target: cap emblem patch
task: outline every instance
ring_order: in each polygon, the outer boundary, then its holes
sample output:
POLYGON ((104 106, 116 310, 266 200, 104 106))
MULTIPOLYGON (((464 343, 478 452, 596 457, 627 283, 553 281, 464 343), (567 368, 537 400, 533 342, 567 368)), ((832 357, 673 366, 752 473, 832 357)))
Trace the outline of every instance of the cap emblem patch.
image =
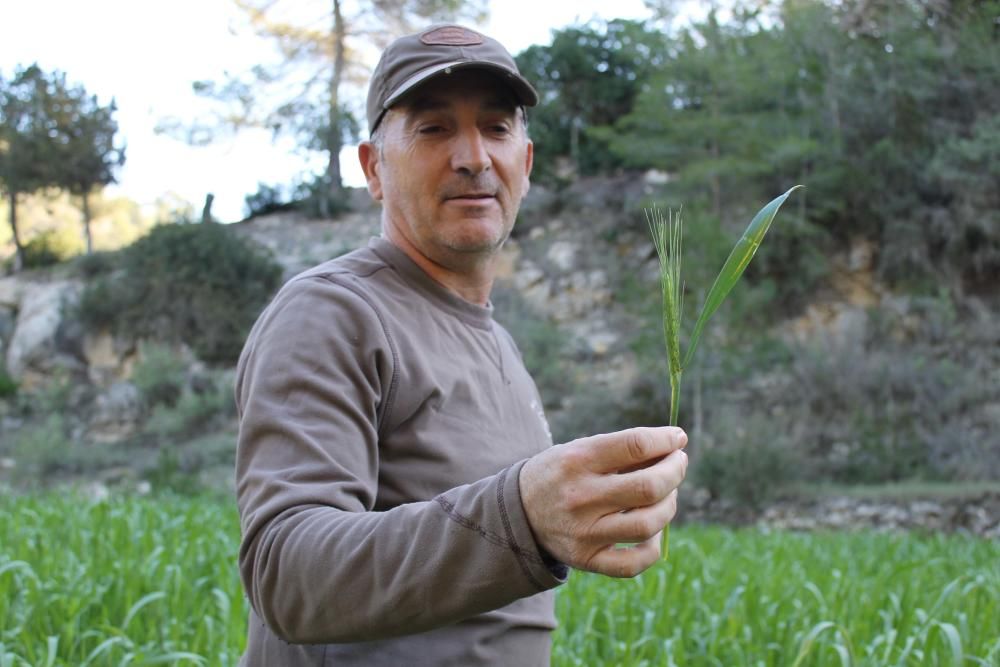
POLYGON ((458 26, 444 26, 429 31, 420 36, 421 42, 427 45, 468 46, 478 45, 483 43, 483 39, 482 35, 468 29, 458 26))

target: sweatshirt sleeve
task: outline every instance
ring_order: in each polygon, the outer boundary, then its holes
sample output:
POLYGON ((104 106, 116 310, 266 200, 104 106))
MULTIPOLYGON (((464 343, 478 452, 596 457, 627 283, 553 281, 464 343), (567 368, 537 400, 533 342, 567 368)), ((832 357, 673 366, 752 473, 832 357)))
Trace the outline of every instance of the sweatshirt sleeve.
POLYGON ((384 511, 374 511, 379 469, 379 426, 395 389, 396 354, 375 309, 358 293, 320 277, 301 278, 285 287, 253 328, 239 364, 235 386, 240 422, 236 467, 236 487, 242 533, 239 562, 242 579, 253 609, 279 637, 293 643, 331 643, 374 640, 431 630, 555 587, 565 580, 565 571, 550 567, 535 543, 521 501, 517 478, 523 461, 479 481, 450 490, 429 501, 406 504, 384 511))

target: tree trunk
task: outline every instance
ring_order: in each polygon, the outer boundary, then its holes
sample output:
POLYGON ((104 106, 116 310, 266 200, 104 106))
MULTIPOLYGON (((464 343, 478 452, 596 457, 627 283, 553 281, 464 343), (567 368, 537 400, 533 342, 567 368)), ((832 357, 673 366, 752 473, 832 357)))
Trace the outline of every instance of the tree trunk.
POLYGON ((91 227, 91 213, 89 205, 89 194, 85 189, 82 195, 82 205, 84 217, 84 225, 86 245, 86 254, 91 254, 93 249, 91 227))
POLYGON ((9 203, 9 220, 12 232, 13 240, 15 244, 16 252, 14 263, 14 271, 18 273, 24 266, 25 260, 24 249, 21 243, 18 231, 16 215, 16 192, 11 191, 8 195, 9 203))
POLYGON ((341 0, 333 0, 333 27, 331 35, 334 58, 333 69, 331 73, 329 87, 329 122, 327 139, 328 159, 326 174, 326 202, 321 202, 321 212, 325 215, 329 215, 329 204, 340 199, 342 192, 342 180, 339 157, 342 146, 342 121, 340 117, 339 92, 345 60, 345 27, 341 10, 341 0))
POLYGON ((721 153, 718 141, 713 139, 711 143, 710 153, 712 157, 714 167, 710 179, 710 185, 712 196, 712 210, 714 215, 721 220, 722 214, 722 195, 721 180, 719 174, 719 162, 721 153))
MULTIPOLYGON (((712 160, 713 167, 710 179, 710 185, 712 196, 712 212, 721 221, 722 215, 722 195, 721 180, 719 176, 721 151, 719 141, 716 132, 713 132, 709 149, 712 160)), ((714 128, 718 128, 721 102, 718 98, 720 94, 713 84, 712 93, 709 98, 711 106, 711 113, 714 128)))
POLYGON ((214 194, 208 193, 206 196, 202 211, 201 220, 201 224, 211 224, 213 220, 211 212, 211 208, 214 201, 214 194))
POLYGON ((579 142, 580 126, 581 124, 579 116, 574 116, 571 121, 570 130, 570 159, 574 169, 574 176, 578 177, 580 173, 579 142))

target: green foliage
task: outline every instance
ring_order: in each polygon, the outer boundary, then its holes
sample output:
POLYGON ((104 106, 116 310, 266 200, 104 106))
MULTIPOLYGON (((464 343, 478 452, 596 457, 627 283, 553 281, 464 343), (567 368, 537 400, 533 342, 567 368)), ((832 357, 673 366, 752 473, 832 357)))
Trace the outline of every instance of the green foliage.
POLYGON ((15 396, 18 391, 18 384, 16 380, 10 376, 4 364, 0 362, 0 399, 6 399, 15 396))
POLYGON ((949 136, 940 146, 929 166, 929 171, 938 187, 939 194, 948 206, 929 214, 928 241, 933 249, 958 268, 965 288, 970 293, 988 296, 996 293, 996 287, 1000 282, 1000 192, 995 184, 1000 180, 1000 113, 979 115, 968 132, 969 136, 949 136))
POLYGON ((200 390, 186 389, 179 394, 172 403, 159 403, 155 405, 151 414, 144 427, 144 432, 157 436, 162 443, 191 436, 197 433, 211 421, 219 417, 232 417, 235 409, 230 382, 212 376, 200 390))
POLYGON ((188 363, 169 346, 155 343, 147 343, 140 346, 140 360, 133 370, 131 381, 142 393, 149 407, 160 405, 172 406, 176 404, 186 386, 188 363))
POLYGON ((187 344, 201 360, 211 363, 234 363, 250 327, 279 284, 282 269, 263 249, 223 225, 211 224, 169 224, 154 228, 150 234, 120 253, 118 271, 89 284, 80 298, 79 313, 84 325, 94 331, 106 327, 125 337, 187 344))
POLYGON ((491 296, 497 321, 502 322, 516 342, 524 363, 535 382, 546 408, 558 406, 564 398, 575 393, 576 387, 575 365, 568 360, 565 353, 573 344, 567 333, 532 308, 516 290, 497 286, 491 296))
POLYGON ((796 381, 772 395, 772 401, 784 407, 785 430, 798 433, 814 468, 807 474, 845 483, 871 483, 918 479, 995 476, 999 469, 987 459, 980 462, 977 471, 952 468, 958 461, 957 453, 973 446, 967 425, 968 411, 980 401, 989 400, 991 392, 983 392, 976 374, 965 372, 951 362, 930 357, 935 353, 926 347, 890 345, 870 349, 855 339, 834 346, 821 342, 797 351, 791 369, 796 381), (853 363, 842 363, 845 354, 850 354, 853 363))
POLYGON ((534 45, 515 56, 519 69, 536 87, 540 96, 540 104, 530 111, 530 133, 535 143, 534 180, 550 183, 559 181, 559 159, 568 159, 577 176, 606 172, 621 165, 623 161, 607 149, 607 139, 594 130, 608 126, 632 109, 633 103, 651 75, 663 62, 667 44, 665 36, 637 21, 615 19, 601 24, 595 22, 554 31, 550 46, 534 45))
MULTIPOLYGON (((997 542, 962 536, 883 535, 871 533, 809 534, 684 526, 674 529, 673 559, 628 582, 577 572, 556 594, 559 625, 553 637, 552 666, 582 665, 792 665, 798 657, 814 667, 840 667, 845 652, 860 665, 899 665, 908 667, 959 662, 993 665, 1000 656, 996 620, 1000 615, 1000 585, 995 566, 1000 554, 997 542)), ((62 493, 35 497, 0 496, 0 664, 61 667, 141 661, 147 664, 235 665, 245 647, 248 607, 233 560, 239 548, 239 525, 232 501, 164 494, 149 498, 116 497, 99 501, 62 493)))
POLYGON ((39 233, 24 245, 24 268, 37 268, 55 265, 66 261, 79 254, 82 249, 78 234, 66 229, 59 230, 49 230, 39 233))
POLYGON ((559 667, 574 665, 744 665, 841 667, 845 664, 920 667, 925 665, 994 664, 1000 655, 996 621, 1000 608, 1000 585, 993 564, 1000 553, 995 542, 959 537, 872 534, 868 533, 805 534, 681 526, 675 529, 671 561, 648 571, 627 585, 579 572, 557 594, 557 615, 561 623, 554 636, 552 664, 559 667))
POLYGON ((81 255, 75 258, 73 265, 77 273, 84 279, 89 280, 111 273, 114 269, 116 261, 116 257, 115 253, 107 251, 99 251, 81 255))
POLYGON ((73 452, 73 446, 68 432, 66 419, 62 413, 52 413, 38 422, 34 422, 14 433, 8 448, 3 448, 6 455, 14 459, 24 474, 44 475, 75 468, 74 457, 67 455, 73 452))
POLYGON ((296 185, 292 193, 292 203, 295 208, 309 216, 326 218, 339 215, 350 210, 350 204, 349 199, 344 191, 340 190, 337 196, 332 196, 330 191, 329 182, 325 176, 316 176, 306 179, 296 185))
POLYGON ((257 192, 245 197, 245 213, 248 218, 284 211, 297 211, 308 216, 326 218, 339 215, 350 210, 349 198, 343 191, 337 196, 331 195, 328 183, 323 176, 306 177, 306 179, 293 186, 259 184, 257 192))
POLYGON ((87 251, 91 249, 89 194, 97 187, 115 182, 115 170, 125 163, 124 148, 114 146, 118 127, 114 119, 115 103, 103 106, 82 87, 68 85, 65 74, 59 72, 45 73, 36 64, 17 70, 9 84, 0 79, 0 186, 7 192, 10 205, 10 223, 20 262, 25 262, 16 222, 17 195, 49 187, 61 188, 83 197, 87 251))
POLYGON ((199 483, 195 474, 184 466, 175 450, 168 446, 160 449, 155 465, 144 473, 153 488, 189 496, 197 494, 200 490, 199 483))
POLYGON ((236 515, 230 504, 165 495, 152 499, 120 499, 94 502, 73 494, 37 498, 4 498, 0 519, 0 661, 5 665, 48 665, 60 667, 127 663, 193 665, 236 665, 245 643, 247 608, 232 557, 238 547, 236 515), (58 542, 59 549, 47 547, 58 542))
POLYGON ((656 209, 647 212, 647 218, 659 261, 663 328, 671 389, 669 425, 678 425, 680 389, 683 371, 692 361, 701 335, 708 320, 716 311, 742 276, 755 254, 780 207, 792 192, 802 186, 794 186, 758 211, 732 250, 708 292, 688 341, 683 360, 680 353, 681 322, 683 311, 683 283, 681 279, 682 247, 682 225, 679 216, 666 218, 656 209))
POLYGON ((744 217, 743 202, 761 199, 790 179, 809 185, 798 204, 792 234, 775 240, 775 255, 752 269, 757 276, 774 278, 785 303, 801 304, 822 276, 814 261, 859 237, 876 242, 878 276, 905 290, 933 292, 942 273, 957 277, 965 292, 992 299, 1000 272, 1000 223, 998 219, 998 121, 1000 62, 996 57, 995 2, 963 2, 931 7, 921 4, 790 2, 772 4, 775 15, 764 21, 764 12, 739 8, 724 22, 716 13, 678 30, 627 112, 589 134, 605 144, 619 164, 636 169, 654 168, 670 174, 665 196, 691 209, 705 201, 711 214, 725 220, 744 217))
POLYGON ((279 185, 269 185, 259 182, 257 192, 245 196, 245 212, 247 218, 288 210, 292 205, 287 199, 284 193, 284 189, 279 185))
POLYGON ((0 185, 7 194, 15 194, 33 191, 57 180, 55 171, 58 165, 58 153, 49 133, 54 129, 52 114, 60 85, 66 82, 58 74, 48 75, 36 65, 16 69, 10 80, 0 79, 0 185))
POLYGON ((775 434, 767 419, 758 414, 749 416, 743 424, 712 424, 727 434, 726 439, 711 446, 697 449, 698 455, 692 467, 694 484, 708 490, 712 497, 728 500, 738 507, 758 510, 785 491, 792 482, 798 481, 803 458, 793 444, 775 434))

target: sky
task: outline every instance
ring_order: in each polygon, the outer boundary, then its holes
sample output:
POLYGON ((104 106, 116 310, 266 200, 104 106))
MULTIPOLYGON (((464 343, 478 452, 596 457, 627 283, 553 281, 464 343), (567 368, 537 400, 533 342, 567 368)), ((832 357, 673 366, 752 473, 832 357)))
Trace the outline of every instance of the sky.
MULTIPOLYGON (((65 71, 69 83, 82 85, 105 104, 115 99, 120 138, 126 143, 126 163, 108 194, 125 196, 150 209, 159 197, 176 196, 191 203, 197 213, 209 191, 215 196, 212 213, 223 222, 243 218, 245 196, 257 191, 259 183, 288 184, 308 169, 318 173, 323 161, 315 154, 310 163, 288 138, 275 140, 265 131, 246 131, 201 148, 153 131, 158 123, 168 117, 193 118, 209 109, 209 102, 193 95, 191 84, 197 80, 222 80, 224 72, 244 72, 269 52, 270 44, 238 29, 240 15, 232 0, 0 0, 0 73, 9 77, 17 66, 37 62, 45 71, 65 71)), ((475 26, 501 41, 514 54, 533 44, 549 44, 552 30, 596 18, 645 18, 650 14, 641 0, 549 0, 493 0, 488 24, 475 26)), ((346 185, 364 185, 353 147, 346 147, 340 158, 346 185)))

